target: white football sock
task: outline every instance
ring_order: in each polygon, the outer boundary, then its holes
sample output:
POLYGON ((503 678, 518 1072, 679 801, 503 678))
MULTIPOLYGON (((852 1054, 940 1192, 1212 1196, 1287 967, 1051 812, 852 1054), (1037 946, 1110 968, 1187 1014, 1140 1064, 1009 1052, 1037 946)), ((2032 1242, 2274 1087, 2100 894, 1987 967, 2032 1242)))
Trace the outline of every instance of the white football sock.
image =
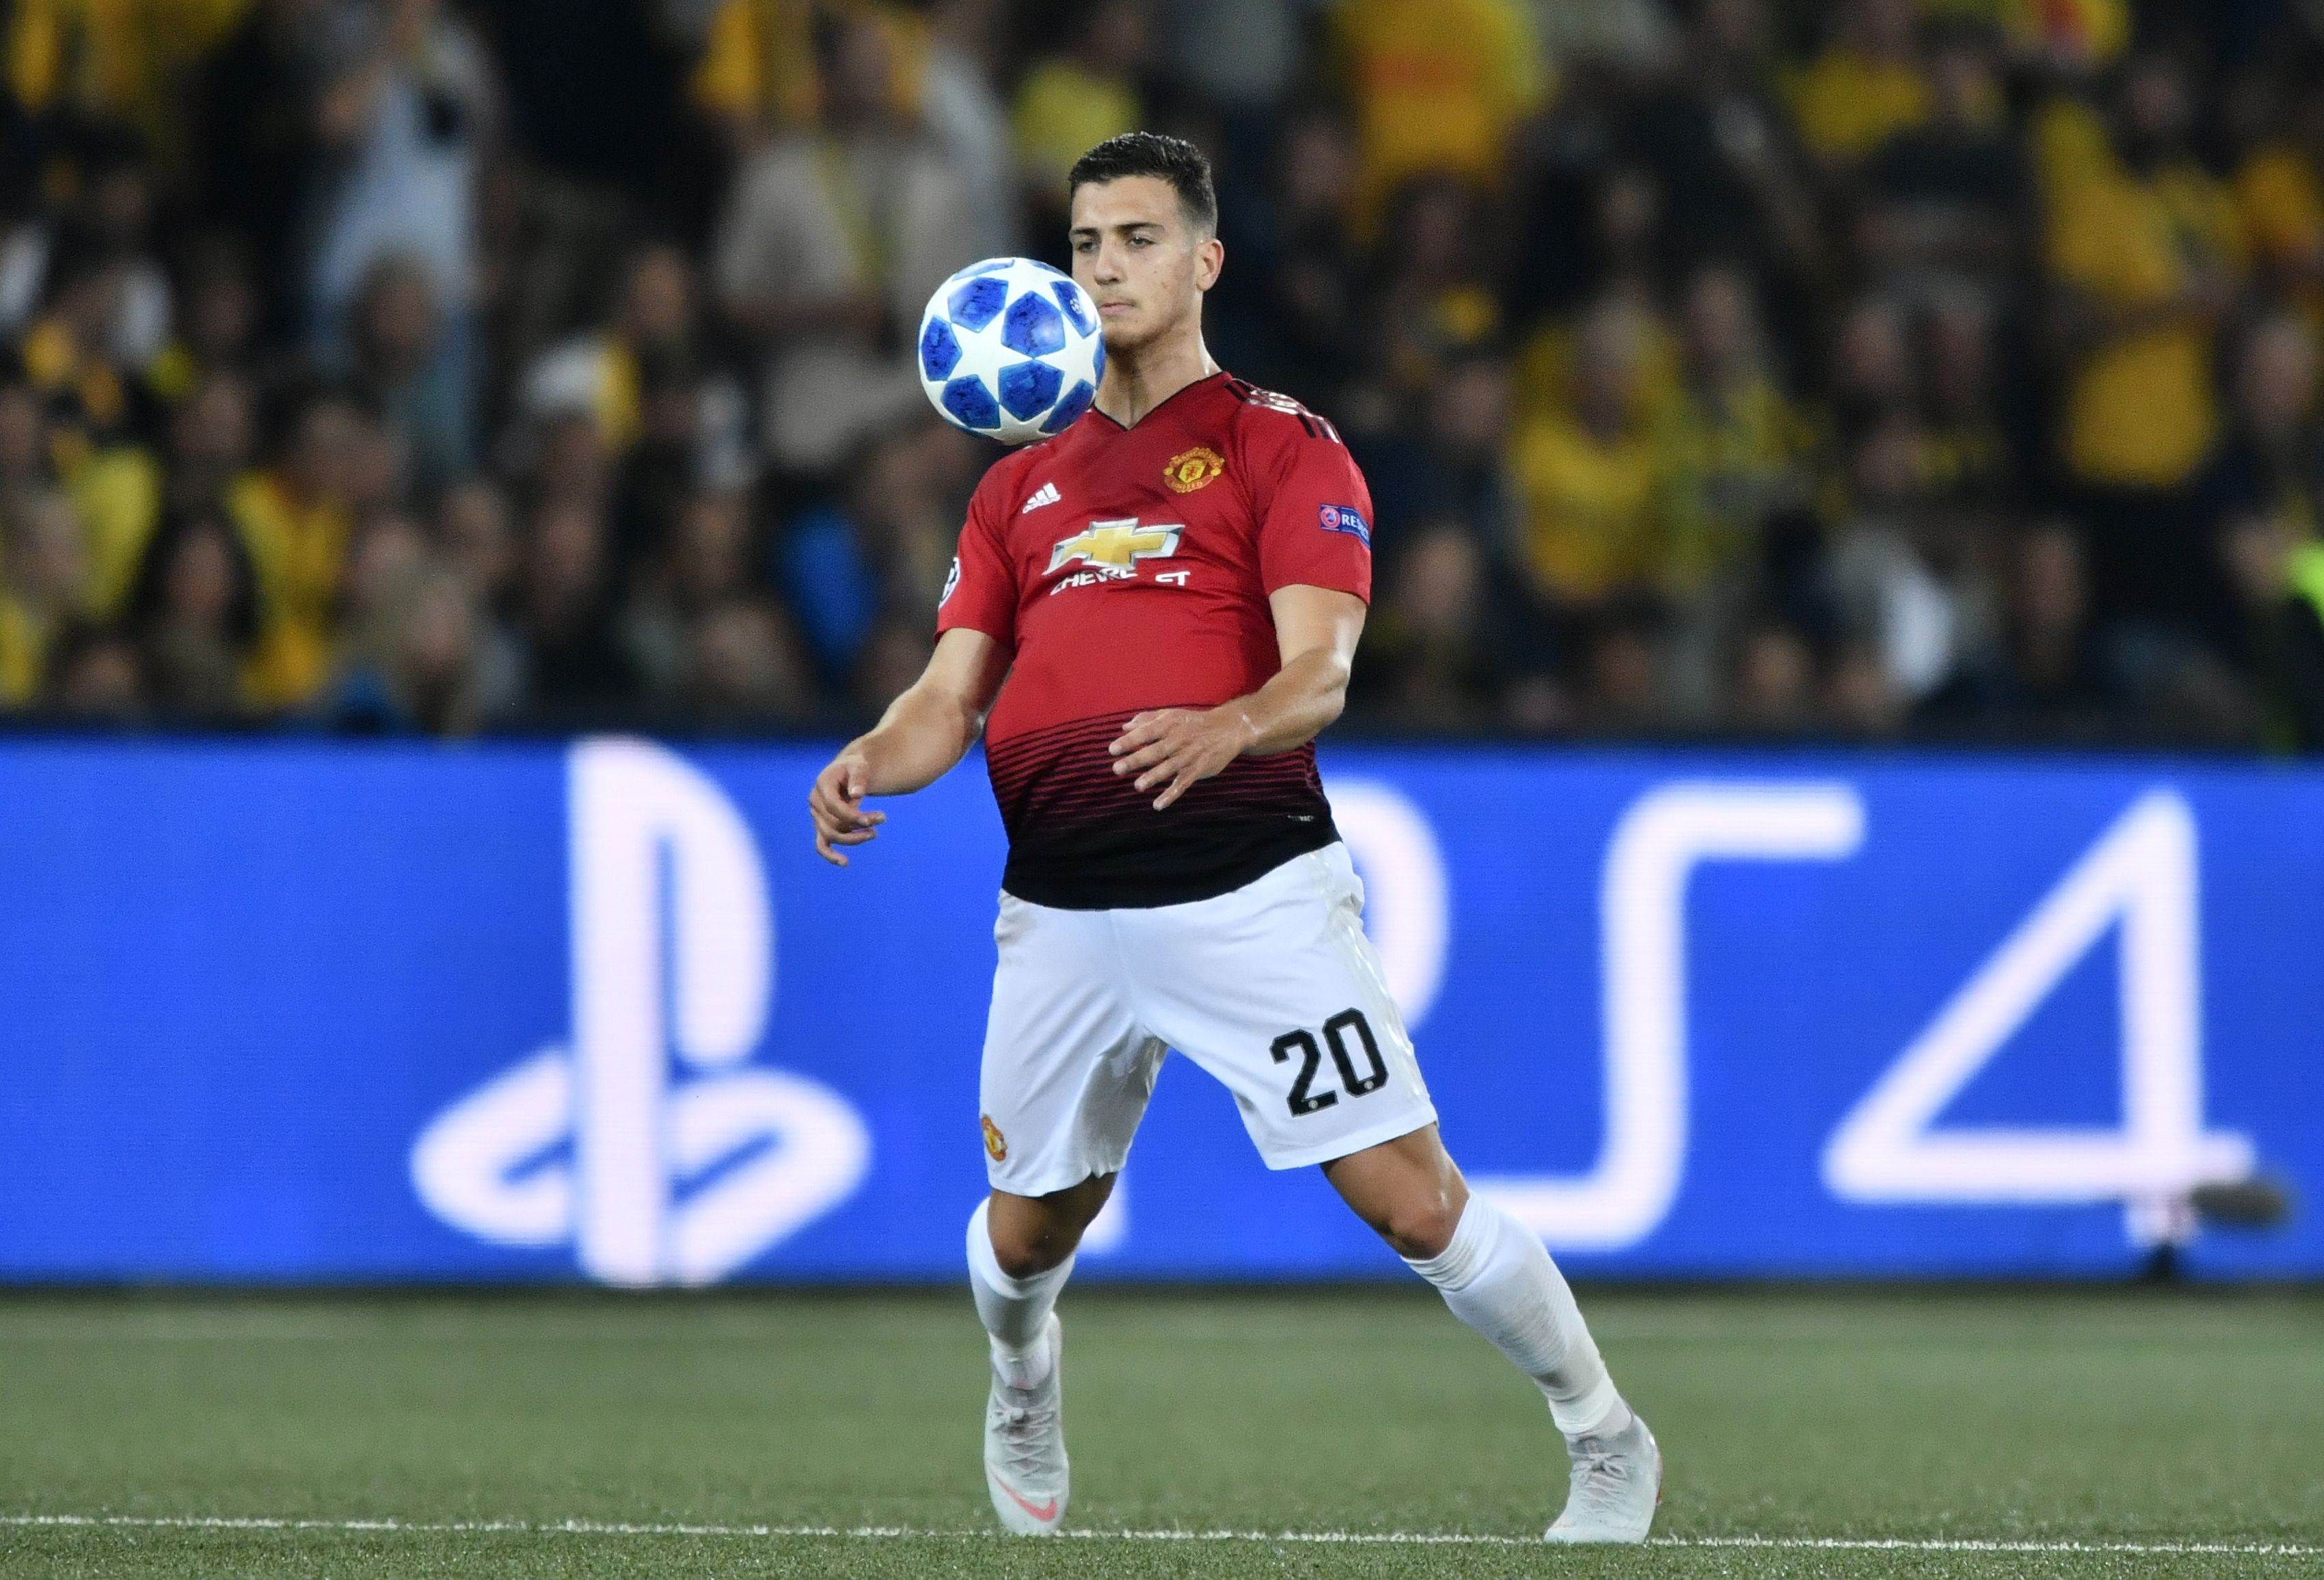
POLYGON ((975 1307, 990 1336, 993 1361, 1011 1388, 1036 1387, 1048 1373, 1054 1361, 1047 1335, 1047 1320, 1074 1263, 1071 1254, 1055 1269, 1023 1279, 1010 1278, 1000 1267, 989 1232, 989 1199, 977 1206, 967 1226, 967 1257, 975 1307))
POLYGON ((1472 1193, 1447 1249, 1434 1259, 1406 1261, 1415 1271, 1437 1288, 1454 1315, 1493 1344, 1540 1387, 1559 1429, 1570 1438, 1622 1429, 1629 1418, 1566 1283, 1538 1238, 1505 1211, 1472 1193))

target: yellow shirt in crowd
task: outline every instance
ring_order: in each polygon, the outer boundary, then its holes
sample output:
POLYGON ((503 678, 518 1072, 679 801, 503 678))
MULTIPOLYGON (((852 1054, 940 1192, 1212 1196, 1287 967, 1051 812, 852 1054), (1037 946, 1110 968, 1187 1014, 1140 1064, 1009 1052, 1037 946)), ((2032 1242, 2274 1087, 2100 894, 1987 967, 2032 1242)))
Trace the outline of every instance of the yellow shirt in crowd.
POLYGON ((61 107, 129 122, 139 129, 167 166, 174 164, 183 123, 178 112, 179 89, 203 56, 243 18, 253 0, 14 0, 5 25, 6 69, 10 89, 25 110, 37 115, 61 107))
MULTIPOLYGON (((2234 267, 2243 261, 2241 229, 2227 189, 2190 162, 2143 178, 2110 161, 2107 167, 2061 183, 2052 195, 2047 250, 2051 269, 2060 281, 2090 293, 2102 307, 2125 311, 2162 307, 2196 282, 2198 267, 2234 267)), ((2186 482, 2211 448, 2218 428, 2210 325, 2190 316, 2110 335, 2085 357, 2071 375, 2064 422, 2064 452, 2071 474, 2083 482, 2105 486, 2169 487, 2186 482)))
POLYGON ((1559 598, 1581 603, 1634 587, 1662 585, 1667 567, 1665 506, 1660 454, 1652 434, 1637 424, 1604 440, 1565 412, 1536 415, 1520 428, 1512 446, 1511 467, 1521 500, 1525 524, 1521 550, 1538 587, 1559 598))
MULTIPOLYGON (((2249 158, 2235 178, 2234 192, 2240 218, 2255 257, 2287 271, 2305 269, 2324 258, 2324 185, 2314 163, 2302 151, 2277 144, 2260 149, 2249 158)), ((2324 331, 2324 291, 2309 282, 2296 288, 2300 305, 2312 329, 2324 331)))
POLYGON ((1031 171, 1062 175, 1084 152, 1107 139, 1139 128, 1143 112, 1139 96, 1130 84, 1093 74, 1070 57, 1055 57, 1035 65, 1022 80, 1012 111, 1012 131, 1018 158, 1031 171))
POLYGON ((870 0, 719 0, 691 84, 692 97, 703 107, 734 119, 756 119, 770 127, 807 125, 815 119, 818 109, 817 70, 814 48, 815 27, 820 16, 868 14, 880 23, 891 51, 892 93, 899 111, 917 115, 928 45, 926 23, 907 8, 870 0))
POLYGON ((1928 83, 1917 69, 1909 63, 1875 60, 1849 48, 1836 47, 1826 51, 1793 80, 1790 97, 1801 138, 1812 152, 1831 162, 1852 162, 1868 156, 1894 134, 1923 124, 1931 112, 1928 83))
POLYGON ((2316 170, 2304 154, 2292 148, 2278 145, 2257 150, 2236 175, 2234 195, 2255 255, 2273 263, 2298 264, 2312 262, 2324 248, 2324 189, 2319 189, 2316 170))
POLYGON ((159 520, 163 485, 162 468, 154 456, 142 446, 120 445, 99 450, 64 478, 64 485, 82 524, 89 569, 88 607, 99 620, 110 620, 123 614, 159 520))
POLYGON ((0 707, 23 707, 37 698, 44 678, 46 651, 52 633, 50 624, 14 594, 0 588, 0 707))
POLYGON ((1678 390, 1657 425, 1656 437, 1671 509, 1664 580, 1679 588, 1695 587, 1741 560, 1753 550, 1758 527, 1771 510, 1797 502, 1804 464, 1814 444, 1810 424, 1771 378, 1758 373, 1714 403, 1689 387, 1678 390))
MULTIPOLYGON (((1519 416, 1552 413, 1565 408, 1572 393, 1576 335, 1570 322, 1552 320, 1533 332, 1518 348, 1512 367, 1513 390, 1519 416)), ((1683 351, 1677 336, 1658 315, 1641 315, 1636 373, 1635 412, 1642 420, 1657 421, 1678 400, 1683 380, 1683 351)))
POLYGON ((1486 183, 1495 176, 1509 131, 1547 97, 1541 55, 1529 12, 1513 0, 1351 0, 1335 14, 1333 41, 1355 100, 1360 154, 1356 208, 1367 222, 1376 218, 1388 196, 1405 180, 1422 172, 1448 172, 1486 183))
POLYGON ((252 473, 237 480, 228 490, 227 507, 252 559, 261 612, 260 642, 244 677, 253 701, 262 707, 292 706, 312 697, 328 671, 332 617, 351 528, 345 511, 332 502, 300 502, 272 474, 252 473))

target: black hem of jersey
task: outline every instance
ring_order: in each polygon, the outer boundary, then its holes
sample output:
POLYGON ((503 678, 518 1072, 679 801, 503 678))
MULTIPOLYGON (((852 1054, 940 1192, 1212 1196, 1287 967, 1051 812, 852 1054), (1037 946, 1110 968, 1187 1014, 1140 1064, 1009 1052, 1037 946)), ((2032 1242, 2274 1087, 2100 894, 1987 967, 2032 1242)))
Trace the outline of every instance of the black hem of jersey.
POLYGON ((1141 881, 1130 885, 1116 876, 1094 881, 1068 874, 1048 882, 1040 874, 1023 872, 1013 854, 1005 870, 1001 886, 1005 892, 1026 902, 1058 910, 1087 910, 1153 909, 1219 898, 1259 879, 1288 861, 1340 842, 1341 835, 1328 818, 1311 824, 1296 825, 1260 850, 1227 867, 1207 868, 1172 882, 1141 881))

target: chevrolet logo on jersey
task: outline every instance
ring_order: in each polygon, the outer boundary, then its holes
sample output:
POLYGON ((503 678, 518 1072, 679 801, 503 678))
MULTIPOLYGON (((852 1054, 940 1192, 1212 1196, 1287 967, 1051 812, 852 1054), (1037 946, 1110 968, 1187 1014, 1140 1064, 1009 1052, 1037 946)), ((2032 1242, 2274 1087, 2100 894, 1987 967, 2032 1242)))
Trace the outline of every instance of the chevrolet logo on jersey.
POLYGON ((1142 525, 1134 518, 1121 521, 1092 522, 1084 531, 1056 542, 1047 574, 1054 573, 1078 560, 1116 570, 1128 570, 1138 560, 1175 555, 1184 527, 1176 524, 1142 525))

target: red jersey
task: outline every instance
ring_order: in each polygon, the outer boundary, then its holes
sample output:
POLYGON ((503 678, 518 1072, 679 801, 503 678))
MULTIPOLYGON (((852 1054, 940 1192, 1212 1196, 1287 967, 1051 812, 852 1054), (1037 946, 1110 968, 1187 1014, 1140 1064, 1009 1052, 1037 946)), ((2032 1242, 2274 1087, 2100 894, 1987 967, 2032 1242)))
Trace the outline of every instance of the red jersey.
POLYGON ((1012 666, 986 725, 987 765, 1010 845, 1003 887, 1032 903, 1077 909, 1157 906, 1215 897, 1337 837, 1309 744, 1276 756, 1240 756, 1160 813, 1113 765, 1108 748, 1134 713, 1160 707, 1208 707, 1258 689, 1281 668, 1268 595, 1296 583, 1370 596, 1370 500, 1360 474, 1332 426, 1296 403, 1219 373, 1182 389, 1128 429, 1093 408, 1057 437, 1014 452, 989 468, 973 498, 938 617, 938 630, 977 629, 1012 652, 1012 666))

